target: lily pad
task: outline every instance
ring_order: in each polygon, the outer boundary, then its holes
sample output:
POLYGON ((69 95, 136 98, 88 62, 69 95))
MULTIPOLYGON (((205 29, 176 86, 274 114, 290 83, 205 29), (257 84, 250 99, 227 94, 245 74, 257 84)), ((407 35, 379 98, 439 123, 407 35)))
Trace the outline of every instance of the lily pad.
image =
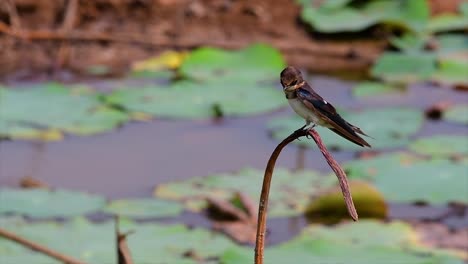
POLYGON ((431 136, 420 138, 415 141, 410 145, 410 149, 418 153, 425 155, 429 155, 437 157, 449 156, 453 156, 468 155, 468 138, 464 135, 437 135, 435 136, 431 136))
POLYGON ((377 82, 364 82, 357 85, 353 88, 353 95, 356 97, 360 98, 376 96, 383 96, 387 95, 400 94, 406 90, 404 88, 395 86, 388 84, 377 82))
POLYGON ((429 32, 435 33, 440 32, 449 31, 466 30, 468 27, 468 14, 463 13, 463 6, 468 6, 467 3, 460 3, 460 9, 462 12, 459 14, 453 14, 445 13, 431 18, 428 23, 427 27, 429 32))
POLYGON ((461 163, 456 163, 446 160, 425 160, 410 156, 407 154, 386 154, 369 159, 354 161, 344 165, 350 178, 358 179, 359 178, 366 179, 374 183, 377 188, 384 196, 387 201, 392 202, 425 202, 433 204, 445 204, 449 202, 455 202, 468 203, 468 176, 466 173, 466 165, 461 163))
MULTIPOLYGON (((116 263, 114 225, 109 222, 101 224, 93 224, 82 218, 77 218, 67 223, 45 222, 38 222, 32 223, 26 222, 20 219, 2 219, 1 224, 2 228, 26 238, 39 244, 50 248, 56 251, 88 263, 116 263)), ((11 241, 0 238, 0 252, 2 263, 28 263, 33 264, 52 263, 62 263, 37 252, 28 249, 11 241)))
MULTIPOLYGON (((397 222, 386 224, 374 221, 360 221, 352 224, 343 224, 336 227, 326 227, 314 225, 304 230, 300 235, 288 242, 266 249, 265 254, 265 262, 274 264, 279 263, 288 263, 292 259, 298 263, 334 263, 363 264, 386 263, 381 260, 390 260, 395 263, 430 264, 463 264, 462 259, 440 250, 421 247, 416 234, 408 224, 397 222)), ((233 248, 226 251, 221 258, 222 264, 247 263, 252 263, 253 255, 250 249, 240 248, 233 248)))
POLYGON ((82 215, 96 211, 105 206, 105 199, 101 196, 78 192, 65 190, 56 190, 52 191, 43 189, 12 189, 2 188, 0 191, 0 214, 8 213, 25 215, 30 217, 39 218, 68 217, 82 215))
POLYGON ((279 73, 286 64, 278 51, 270 46, 258 44, 238 51, 228 51, 212 48, 201 48, 192 52, 182 62, 178 70, 182 79, 169 85, 152 85, 138 89, 126 88, 115 91, 104 99, 109 103, 120 106, 132 112, 143 112, 157 117, 181 119, 197 119, 227 116, 240 116, 254 114, 265 113, 287 105, 282 92, 278 89, 274 89, 279 73))
POLYGON ((375 184, 379 190, 383 193, 387 200, 395 202, 427 202, 433 204, 445 204, 449 202, 458 202, 468 204, 468 175, 466 172, 466 165, 454 163, 449 161, 440 160, 434 161, 427 161, 416 163, 410 166, 404 167, 395 167, 384 171, 376 177, 375 184))
MULTIPOLYGON (((468 86, 468 61, 455 59, 442 59, 438 61, 438 68, 431 78, 433 80, 437 82, 449 85, 460 85, 468 86)), ((465 56, 465 59, 468 60, 468 56, 465 56)))
POLYGON ((386 52, 377 59, 371 70, 372 77, 373 76, 389 82, 406 83, 428 80, 436 70, 436 57, 432 54, 427 53, 413 54, 405 54, 393 52, 386 52))
MULTIPOLYGON (((188 180, 179 182, 168 183, 157 186, 154 193, 158 197, 183 202, 188 210, 198 211, 207 207, 206 198, 211 197, 219 199, 229 200, 237 192, 241 192, 245 194, 258 204, 259 195, 264 172, 256 169, 244 169, 235 174, 223 174, 192 178, 188 180)), ((334 182, 334 177, 330 177, 322 176, 317 173, 312 171, 308 171, 293 173, 283 169, 275 169, 270 193, 269 212, 270 217, 284 217, 297 215, 303 212, 307 203, 311 197, 317 194, 321 188, 330 187, 334 182)))
POLYGON ((105 209, 106 212, 122 216, 138 218, 161 217, 171 217, 179 215, 183 211, 183 207, 178 203, 175 202, 156 199, 122 199, 120 200, 115 200, 110 202, 105 209))
POLYGON ((466 52, 468 48, 468 36, 461 34, 442 34, 435 37, 438 46, 437 51, 438 54, 441 55, 448 53, 461 52, 465 51, 466 52))
POLYGON ((371 158, 365 159, 356 159, 343 164, 343 167, 347 174, 350 179, 364 179, 369 181, 373 181, 377 176, 383 173, 383 171, 388 170, 394 167, 406 167, 411 165, 417 162, 421 161, 421 158, 402 152, 398 152, 400 153, 382 154, 371 158))
MULTIPOLYGON (((68 88, 62 85, 53 83, 48 83, 37 87, 33 87, 26 89, 10 89, 0 88, 0 93, 2 120, 0 123, 0 136, 16 138, 22 138, 47 139, 42 132, 53 131, 55 128, 56 134, 60 131, 81 135, 87 135, 105 132, 114 128, 129 119, 125 113, 104 106, 99 99, 99 95, 92 92, 88 89, 81 87, 76 87, 68 88)), ((58 139, 62 136, 58 135, 53 137, 53 139, 58 139)))
MULTIPOLYGON (((225 237, 200 228, 190 229, 182 225, 167 225, 151 223, 145 224, 121 219, 119 227, 124 232, 130 231, 134 232, 126 238, 134 263, 154 263, 156 259, 158 263, 182 263, 193 264, 200 263, 195 258, 207 260, 218 256, 228 248, 238 247, 231 241, 225 237)), ((78 218, 66 223, 47 222, 35 223, 29 223, 16 219, 0 220, 2 227, 12 232, 62 253, 76 258, 87 263, 117 263, 115 251, 116 247, 115 243, 114 222, 108 222, 96 224, 80 218, 78 218)), ((33 264, 54 263, 58 262, 10 241, 0 238, 0 252, 2 263, 28 263, 33 264), (28 262, 20 262, 26 260, 28 262)))
POLYGON ((326 33, 349 32, 357 32, 378 24, 385 24, 417 32, 421 31, 425 28, 429 15, 429 8, 425 0, 400 1, 396 1, 369 1, 358 7, 352 5, 352 1, 328 1, 322 1, 321 5, 317 7, 310 1, 302 3, 303 7, 301 14, 302 20, 309 24, 317 31, 326 33))
POLYGON ((152 263, 156 260, 160 263, 185 263, 189 264, 206 263, 211 259, 220 255, 227 249, 237 247, 234 242, 223 236, 201 228, 196 228, 190 229, 185 226, 181 225, 143 224, 130 222, 130 223, 120 225, 121 229, 133 230, 135 232, 126 238, 127 240, 134 263, 152 263))
MULTIPOLYGON (((285 62, 280 52, 270 46, 262 44, 256 44, 241 50, 235 51, 227 51, 215 48, 201 48, 194 51, 184 60, 179 70, 180 74, 187 78, 199 81, 208 81, 221 79, 236 83, 240 81, 242 83, 249 82, 253 83, 261 81, 271 81, 277 79, 281 71, 285 66, 285 62)), ((224 92, 228 92, 229 88, 221 88, 224 92)))
MULTIPOLYGON (((367 134, 373 138, 368 140, 373 149, 380 149, 400 147, 409 144, 409 137, 417 132, 420 128, 424 119, 422 112, 414 109, 398 108, 383 108, 376 110, 375 109, 356 112, 345 112, 341 111, 340 115, 349 122, 361 128, 367 134)), ((303 125, 304 121, 299 117, 295 115, 292 117, 284 117, 273 119, 269 126, 273 133, 273 137, 281 140, 303 125)), ((331 131, 325 128, 319 127, 317 129, 325 144, 330 147, 345 150, 362 150, 364 149, 350 142, 331 131)), ((314 147, 316 143, 312 140, 304 140, 293 142, 296 144, 309 147, 314 147)))
POLYGON ((271 87, 257 84, 252 82, 246 82, 238 81, 226 82, 222 80, 218 80, 205 83, 199 83, 188 81, 179 81, 168 87, 160 87, 154 86, 137 89, 125 89, 117 90, 106 98, 107 102, 122 106, 126 109, 132 112, 144 112, 158 117, 188 119, 207 118, 214 117, 218 115, 233 116, 241 116, 251 114, 265 113, 284 106, 287 104, 281 91, 275 90, 271 87), (257 99, 262 97, 262 101, 257 99))
POLYGON ((443 114, 444 119, 448 121, 464 124, 468 124, 468 104, 459 104, 461 105, 456 105, 450 108, 446 111, 443 114))

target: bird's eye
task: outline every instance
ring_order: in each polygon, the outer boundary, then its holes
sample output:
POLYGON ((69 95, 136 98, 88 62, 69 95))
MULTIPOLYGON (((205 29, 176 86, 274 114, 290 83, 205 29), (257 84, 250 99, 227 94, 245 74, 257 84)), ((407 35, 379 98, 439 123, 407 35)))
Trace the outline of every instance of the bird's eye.
POLYGON ((294 80, 293 83, 292 81, 290 85, 296 85, 297 84, 297 80, 294 80))

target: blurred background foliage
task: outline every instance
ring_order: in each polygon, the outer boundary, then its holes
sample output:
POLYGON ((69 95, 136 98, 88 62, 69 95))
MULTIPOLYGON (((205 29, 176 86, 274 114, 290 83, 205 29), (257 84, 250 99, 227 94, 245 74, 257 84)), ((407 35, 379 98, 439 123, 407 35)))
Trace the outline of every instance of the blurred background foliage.
MULTIPOLYGON (((71 0, 4 0, 0 5, 0 227, 88 263, 116 263, 115 224, 123 231, 134 230, 127 240, 134 263, 252 263, 257 203, 266 159, 278 142, 302 125, 303 121, 291 112, 279 84, 279 74, 286 65, 298 66, 315 89, 336 106, 341 115, 373 137, 370 150, 358 147, 323 128, 316 129, 348 174, 355 202, 362 221, 350 224, 336 179, 309 139, 298 140, 284 152, 274 175, 269 212, 267 263, 402 263, 441 264, 464 263, 468 246, 468 95, 468 2, 461 0, 325 0, 271 1, 100 0, 93 1, 71 0), (112 216, 120 217, 114 224, 112 216)), ((0 263, 56 263, 51 259, 0 237, 0 263)))

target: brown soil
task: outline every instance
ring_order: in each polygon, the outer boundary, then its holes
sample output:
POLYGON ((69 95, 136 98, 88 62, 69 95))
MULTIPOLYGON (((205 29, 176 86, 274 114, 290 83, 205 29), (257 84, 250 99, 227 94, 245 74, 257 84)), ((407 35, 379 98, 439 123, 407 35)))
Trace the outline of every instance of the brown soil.
POLYGON ((366 68, 385 46, 385 42, 373 40, 324 40, 308 33, 307 26, 300 23, 298 19, 300 9, 293 1, 285 0, 270 1, 266 0, 253 1, 243 0, 203 0, 197 1, 175 0, 6 0, 0 2, 0 50, 0 76, 20 70, 21 75, 33 72, 52 72, 58 69, 64 69, 81 72, 91 65, 103 65, 110 66, 114 73, 123 73, 132 61, 145 58, 165 49, 189 49, 203 45, 234 49, 243 47, 251 43, 260 42, 269 43, 282 50, 289 63, 319 71, 366 68))
MULTIPOLYGON (((324 39, 324 37, 311 34, 308 27, 299 21, 300 8, 292 0, 259 0, 255 1, 243 0, 1 0, 0 5, 0 77, 16 72, 16 77, 40 73, 50 73, 66 70, 84 73, 89 66, 98 65, 108 66, 114 75, 125 72, 131 62, 148 57, 166 49, 189 49, 204 45, 233 49, 240 48, 255 42, 268 42, 281 50, 289 63, 315 71, 359 70, 366 69, 375 58, 386 47, 386 42, 378 38, 378 32, 370 32, 373 39, 364 40, 349 36, 344 39, 324 39)), ((442 1, 445 5, 438 5, 438 0, 430 0, 435 13, 451 10, 448 4, 459 0, 442 1)))

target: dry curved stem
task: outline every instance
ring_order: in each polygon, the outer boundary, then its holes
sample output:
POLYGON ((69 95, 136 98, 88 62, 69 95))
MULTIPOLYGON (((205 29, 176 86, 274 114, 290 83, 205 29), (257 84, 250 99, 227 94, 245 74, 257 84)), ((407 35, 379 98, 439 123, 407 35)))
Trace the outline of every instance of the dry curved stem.
POLYGON ((276 161, 281 152, 284 147, 293 141, 301 137, 309 135, 313 138, 325 158, 327 162, 335 173, 338 179, 348 211, 354 221, 358 221, 358 216, 353 202, 346 175, 344 171, 331 155, 323 143, 318 133, 313 129, 306 130, 296 130, 279 144, 272 153, 266 167, 263 182, 259 205, 257 229, 254 264, 263 264, 265 240, 268 200, 271 181, 276 161))
POLYGON ((19 236, 4 229, 0 228, 0 236, 18 243, 35 251, 37 251, 64 263, 69 264, 84 264, 86 263, 68 256, 64 255, 44 246, 43 246, 19 236))

